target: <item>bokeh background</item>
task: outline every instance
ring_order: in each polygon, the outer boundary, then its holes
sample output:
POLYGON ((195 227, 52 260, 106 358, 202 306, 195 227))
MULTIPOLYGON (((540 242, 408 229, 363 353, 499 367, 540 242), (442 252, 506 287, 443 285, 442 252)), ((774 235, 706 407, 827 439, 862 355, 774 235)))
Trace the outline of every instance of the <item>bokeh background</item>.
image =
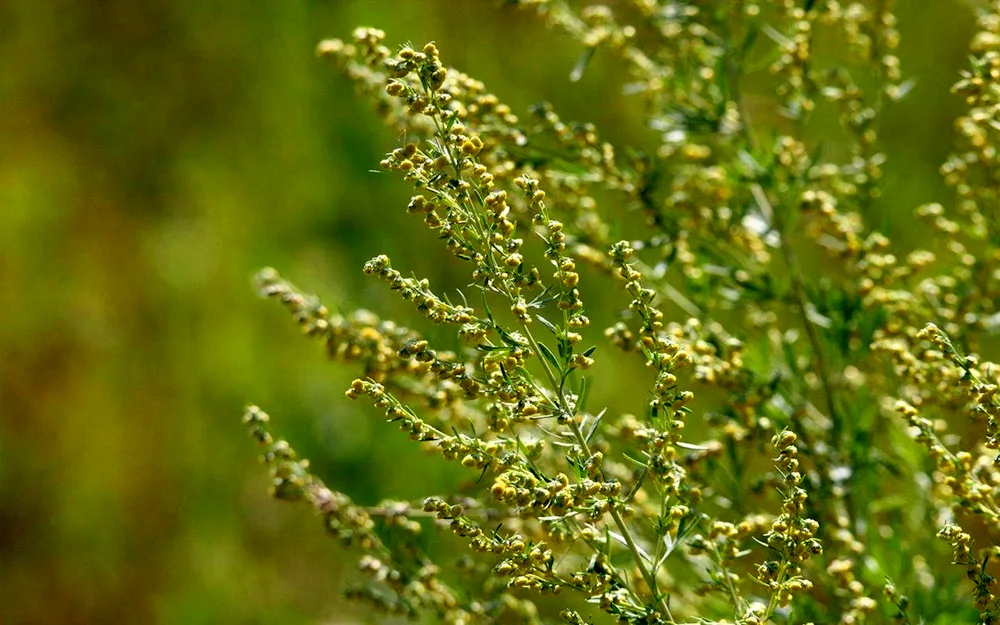
MULTIPOLYGON (((0 623, 364 623, 365 617, 339 600, 338 588, 350 561, 325 536, 309 510, 268 500, 265 473, 239 421, 244 403, 258 402, 325 480, 368 504, 387 496, 421 497, 449 478, 437 463, 428 463, 365 405, 342 397, 352 370, 326 361, 319 346, 305 341, 283 308, 254 296, 249 277, 269 264, 334 308, 368 308, 424 328, 382 285, 360 274, 365 259, 388 250, 398 266, 447 284, 458 281, 433 239, 403 213, 408 188, 393 177, 372 172, 382 154, 398 143, 351 86, 312 52, 320 38, 348 35, 356 24, 386 29, 390 43, 437 41, 445 61, 481 78, 519 114, 539 100, 551 100, 564 118, 597 122, 607 137, 624 143, 642 135, 634 103, 620 95, 620 66, 600 53, 580 83, 568 82, 580 44, 545 31, 532 16, 489 0, 306 0, 257 3, 232 0, 5 0, 0 3, 0 623)), ((892 237, 916 236, 909 214, 919 202, 947 199, 935 171, 952 144, 952 121, 963 105, 947 91, 964 64, 977 3, 900 0, 903 69, 918 82, 906 102, 892 106, 881 130, 890 161, 881 211, 892 237)))

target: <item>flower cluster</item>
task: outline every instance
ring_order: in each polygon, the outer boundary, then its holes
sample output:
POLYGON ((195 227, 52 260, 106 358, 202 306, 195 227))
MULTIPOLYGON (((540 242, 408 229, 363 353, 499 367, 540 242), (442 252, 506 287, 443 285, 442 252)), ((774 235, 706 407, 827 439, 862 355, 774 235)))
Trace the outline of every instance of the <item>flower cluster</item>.
POLYGON ((876 129, 892 103, 908 92, 896 54, 900 39, 892 1, 588 2, 582 9, 560 0, 515 0, 585 47, 572 79, 582 78, 593 55, 605 49, 623 63, 651 134, 646 149, 611 145, 593 124, 565 121, 551 104, 539 104, 522 120, 480 81, 444 64, 436 44, 389 49, 378 29, 358 28, 350 42, 326 40, 318 47, 405 137, 379 164, 413 186, 406 207, 468 272, 471 297, 452 302, 378 255, 363 267, 426 318, 459 338, 453 350, 366 311, 337 316, 268 269, 257 276, 260 293, 284 303, 307 335, 323 342, 330 356, 362 367, 345 394, 369 401, 411 441, 454 465, 465 481, 461 492, 362 507, 324 485, 284 442, 272 440, 264 413, 251 407, 244 418, 271 471, 274 496, 311 503, 335 537, 364 551, 350 596, 389 613, 450 623, 588 623, 600 612, 634 625, 907 622, 916 609, 927 623, 967 617, 997 623, 1000 609, 988 555, 971 547, 1000 528, 1000 367, 978 357, 1000 326, 1000 225, 996 184, 1000 67, 1000 1, 982 13, 970 68, 955 88, 971 108, 958 122, 959 150, 941 169, 956 201, 926 203, 916 214, 948 242, 934 249, 907 249, 871 223, 886 158, 876 129), (615 348, 605 357, 620 369, 645 364, 648 375, 608 374, 594 354, 601 339, 615 348), (446 531, 464 554, 434 550, 421 535, 430 526, 446 531), (609 384, 622 402, 592 408, 590 387, 609 384), (614 319, 594 304, 599 294, 620 303, 614 319), (646 228, 632 233, 620 214, 644 216, 646 228), (942 563, 962 566, 954 577, 942 563))

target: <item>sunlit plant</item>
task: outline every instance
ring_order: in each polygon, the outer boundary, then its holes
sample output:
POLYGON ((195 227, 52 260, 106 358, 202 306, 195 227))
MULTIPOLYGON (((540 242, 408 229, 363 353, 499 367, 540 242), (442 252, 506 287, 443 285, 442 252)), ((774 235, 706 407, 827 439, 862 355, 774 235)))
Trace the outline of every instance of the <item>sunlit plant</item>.
POLYGON ((414 187, 405 212, 422 222, 468 272, 467 288, 452 299, 378 255, 363 267, 431 321, 453 329, 463 348, 443 350, 417 332, 366 311, 337 315, 266 268, 257 278, 260 292, 285 304, 308 335, 324 343, 331 357, 361 366, 346 396, 370 401, 403 435, 465 473, 463 493, 430 493, 421 501, 357 502, 325 485, 284 441, 271 437, 268 415, 252 405, 244 416, 270 470, 275 497, 311 503, 332 535, 360 551, 361 580, 347 594, 386 613, 449 623, 590 623, 611 617, 632 624, 729 623, 995 623, 1000 617, 992 560, 1000 519, 998 367, 977 355, 1000 331, 1000 159, 1000 2, 982 11, 968 69, 954 89, 970 107, 957 123, 959 146, 941 170, 955 197, 915 209, 937 238, 932 250, 908 249, 871 225, 885 160, 878 135, 879 121, 908 90, 895 51, 900 43, 891 1, 761 1, 568 3, 555 0, 514 0, 585 48, 572 77, 579 79, 596 50, 614 54, 629 71, 628 93, 641 101, 651 139, 645 148, 611 145, 592 124, 566 122, 546 103, 518 117, 480 82, 442 63, 436 45, 387 47, 381 31, 361 27, 350 42, 326 40, 318 47, 406 138, 380 162, 414 187), (614 380, 623 399, 645 398, 642 413, 588 403, 588 388, 607 382, 587 371, 601 357, 640 359, 650 370, 649 379, 614 380), (582 272, 589 292, 622 302, 618 318, 598 323, 581 294, 582 272), (429 552, 421 533, 452 532, 467 553, 429 552), (622 214, 641 215, 645 225, 624 232, 622 214))

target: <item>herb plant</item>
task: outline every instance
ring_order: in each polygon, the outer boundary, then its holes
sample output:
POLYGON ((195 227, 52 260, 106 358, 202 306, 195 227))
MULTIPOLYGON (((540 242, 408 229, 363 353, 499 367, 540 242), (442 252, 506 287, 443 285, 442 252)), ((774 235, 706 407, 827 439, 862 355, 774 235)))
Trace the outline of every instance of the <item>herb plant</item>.
POLYGON ((260 292, 281 302, 332 357, 361 367, 346 396, 369 401, 406 436, 468 477, 462 493, 429 493, 425 500, 360 504, 326 486, 284 441, 273 438, 266 413, 251 405, 244 418, 271 473, 274 497, 311 504, 332 536, 359 552, 364 581, 348 588, 347 595, 385 613, 448 623, 626 622, 636 624, 725 623, 996 623, 1000 618, 993 561, 1000 524, 998 367, 977 355, 1000 331, 1000 159, 1000 2, 982 12, 968 68, 954 88, 969 108, 958 121, 957 149, 940 170, 954 198, 916 208, 936 244, 920 250, 890 239, 874 225, 885 160, 878 133, 880 120, 909 89, 895 52, 900 40, 891 0, 675 2, 636 0, 603 3, 513 0, 585 47, 575 79, 597 50, 617 56, 630 72, 628 91, 644 105, 649 145, 613 146, 591 124, 565 122, 549 104, 536 105, 523 120, 480 82, 442 62, 436 45, 388 47, 378 29, 358 28, 351 41, 325 40, 318 48, 405 138, 380 164, 414 186, 406 212, 429 229, 468 271, 467 289, 451 298, 378 255, 363 267, 431 321, 453 329, 461 348, 439 347, 413 330, 364 311, 338 315, 267 268, 256 278, 260 292), (644 361, 650 375, 618 389, 623 406, 589 404, 590 367, 603 355, 644 361), (620 314, 599 322, 581 292, 620 299, 620 314), (455 534, 463 556, 423 537, 429 531, 455 534), (623 407, 639 397, 643 409, 632 415, 623 407))

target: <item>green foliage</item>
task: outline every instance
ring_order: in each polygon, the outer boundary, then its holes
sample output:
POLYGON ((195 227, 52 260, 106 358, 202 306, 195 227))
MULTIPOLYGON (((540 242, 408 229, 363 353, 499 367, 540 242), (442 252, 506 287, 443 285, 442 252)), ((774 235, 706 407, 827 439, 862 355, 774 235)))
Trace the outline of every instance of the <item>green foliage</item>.
POLYGON ((378 255, 363 267, 455 340, 404 327, 364 312, 336 314, 268 269, 257 276, 260 293, 280 301, 331 356, 363 367, 346 396, 368 399, 415 444, 453 464, 463 481, 454 492, 364 506, 324 484, 285 442, 271 437, 266 414, 252 406, 244 418, 263 449, 276 498, 309 502, 332 535, 361 552, 361 579, 347 594, 391 614, 455 623, 589 621, 608 615, 632 624, 929 622, 1000 620, 991 537, 1000 528, 998 367, 976 356, 1000 330, 1000 214, 997 199, 1000 55, 1000 2, 981 15, 969 68, 955 88, 967 103, 956 152, 941 168, 954 200, 917 207, 936 243, 925 250, 892 240, 876 226, 886 160, 879 131, 894 102, 909 93, 896 54, 900 39, 891 2, 666 2, 639 0, 578 8, 557 0, 521 0, 547 24, 584 44, 573 78, 579 79, 598 52, 616 56, 628 71, 627 92, 641 103, 649 136, 640 145, 612 146, 593 124, 565 122, 548 103, 535 106, 523 120, 480 82, 442 63, 436 45, 387 47, 381 30, 359 28, 350 42, 329 39, 318 46, 404 138, 380 163, 413 187, 406 212, 426 225, 467 272, 466 287, 452 299, 378 255), (599 367, 604 357, 618 368, 635 359, 650 370, 646 379, 613 377, 599 367), (588 403, 593 388, 612 383, 616 403, 588 403), (588 304, 590 293, 620 298, 619 313, 588 304), (434 532, 453 533, 453 542, 425 537, 434 532))

